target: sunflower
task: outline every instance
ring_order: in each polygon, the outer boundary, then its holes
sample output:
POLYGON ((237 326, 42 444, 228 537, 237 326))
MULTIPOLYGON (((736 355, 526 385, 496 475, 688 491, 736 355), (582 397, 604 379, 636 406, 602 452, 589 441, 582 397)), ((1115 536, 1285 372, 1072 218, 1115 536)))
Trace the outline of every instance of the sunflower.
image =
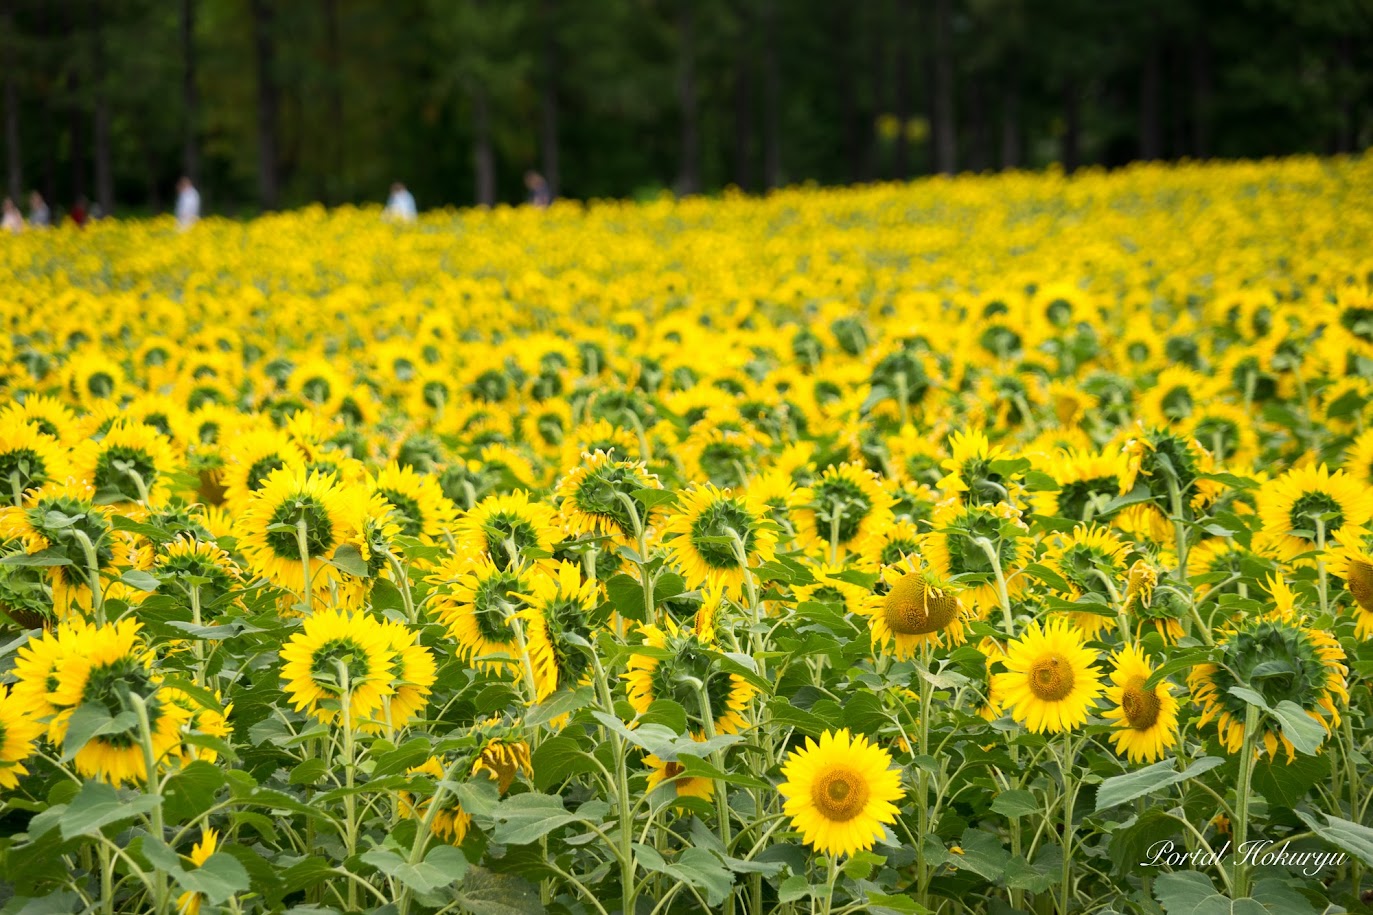
POLYGON ((1015 599, 1026 587, 1022 568, 1029 561, 1030 547, 1026 535, 1027 529, 1017 510, 1005 503, 994 505, 960 505, 956 500, 947 500, 937 507, 932 521, 934 529, 921 538, 920 552, 930 569, 943 581, 962 575, 980 576, 981 581, 966 588, 962 596, 972 611, 984 616, 1000 602, 992 555, 996 557, 1006 583, 1008 597, 1015 599), (990 556, 982 541, 991 546, 990 556))
POLYGON ((1327 569, 1329 573, 1343 579, 1347 588, 1354 600, 1354 611, 1356 615, 1356 637, 1363 639, 1373 638, 1373 531, 1366 527, 1346 526, 1335 534, 1337 546, 1328 554, 1327 569))
POLYGON ((865 604, 871 595, 870 590, 861 583, 840 577, 847 572, 851 579, 855 570, 844 564, 816 563, 807 567, 813 580, 808 584, 793 584, 791 590, 797 604, 809 602, 825 603, 839 608, 846 613, 861 613, 865 604))
POLYGON ((635 461, 617 461, 603 450, 583 457, 583 463, 565 476, 556 486, 555 495, 560 511, 569 531, 578 535, 604 536, 621 545, 632 545, 634 537, 633 523, 625 500, 633 504, 640 523, 646 529, 654 526, 661 511, 658 507, 650 507, 633 494, 640 490, 662 488, 657 477, 647 472, 644 463, 635 461))
POLYGON ((596 580, 583 580, 580 566, 565 562, 538 567, 531 573, 528 593, 520 595, 527 605, 517 616, 527 625, 526 649, 535 684, 537 701, 542 701, 562 686, 572 686, 582 681, 591 667, 587 649, 570 641, 569 636, 589 642, 594 638, 588 616, 599 602, 599 590, 596 580))
POLYGON ((527 591, 530 583, 530 569, 501 569, 488 558, 449 557, 428 580, 434 587, 430 599, 434 613, 448 629, 449 634, 457 643, 457 655, 477 667, 494 673, 519 662, 516 635, 511 622, 528 604, 520 595, 527 591))
MULTIPOLYGON (((223 740, 229 740, 233 731, 228 720, 233 708, 233 703, 223 704, 221 693, 217 690, 212 694, 219 704, 211 707, 204 706, 201 701, 180 689, 164 687, 159 692, 159 698, 180 708, 186 716, 182 737, 205 736, 223 740)), ((189 760, 198 759, 213 763, 218 759, 219 753, 211 747, 184 739, 180 755, 189 760)))
POLYGON ((45 729, 32 712, 24 697, 15 695, 10 688, 0 685, 0 788, 15 788, 18 784, 18 778, 29 773, 22 763, 32 754, 34 741, 42 735, 45 729))
POLYGON ((1105 688, 1105 698, 1117 706, 1104 712, 1102 716, 1115 722, 1115 728, 1110 735, 1118 753, 1125 754, 1131 763, 1156 761, 1178 740, 1177 725, 1179 703, 1169 690, 1166 681, 1151 689, 1146 689, 1145 684, 1155 669, 1139 647, 1127 645, 1113 655, 1115 668, 1111 674, 1112 686, 1105 688))
POLYGON ((288 466, 271 472, 260 489, 248 499, 235 525, 238 542, 251 571, 277 586, 303 596, 306 585, 301 540, 309 557, 311 588, 314 593, 326 593, 331 585, 344 584, 344 572, 331 562, 338 548, 346 543, 361 546, 359 534, 362 523, 363 491, 345 489, 334 476, 288 466))
POLYGON ((15 506, 22 505, 24 496, 49 482, 64 480, 71 472, 66 450, 51 437, 42 433, 36 424, 28 422, 0 425, 0 493, 15 506))
MULTIPOLYGON (((112 624, 75 628, 67 642, 56 674, 57 688, 50 693, 53 706, 61 709, 53 719, 48 735, 54 744, 63 744, 74 711, 83 704, 101 707, 113 718, 134 710, 132 696, 140 697, 146 705, 155 764, 159 765, 179 755, 182 725, 190 718, 183 709, 159 696, 153 672, 153 655, 139 636, 140 623, 128 618, 112 624)), ((79 773, 117 785, 127 782, 140 782, 149 778, 137 720, 123 728, 107 730, 89 739, 76 753, 74 760, 79 773)))
POLYGON ((322 722, 331 723, 339 718, 346 692, 353 725, 370 720, 382 709, 384 699, 394 695, 397 668, 394 638, 385 625, 364 614, 351 615, 336 609, 318 611, 305 619, 301 629, 290 637, 281 650, 283 688, 297 711, 307 711, 322 722))
POLYGON ((0 428, 11 430, 19 429, 28 424, 34 425, 39 433, 52 439, 54 443, 73 444, 79 439, 77 417, 71 408, 57 398, 39 395, 25 397, 22 403, 12 403, 0 412, 0 428))
POLYGON ((1309 466, 1288 471, 1261 488, 1258 494, 1257 510, 1263 525, 1262 533, 1270 539, 1280 558, 1288 561, 1322 546, 1317 525, 1323 525, 1325 546, 1345 524, 1356 528, 1373 519, 1373 491, 1343 470, 1330 471, 1323 464, 1314 468, 1309 466))
MULTIPOLYGON (((454 845, 461 845, 470 827, 471 816, 464 811, 451 792, 446 792, 440 807, 435 813, 430 826, 432 834, 454 845)), ((417 803, 408 792, 399 792, 399 807, 401 815, 424 821, 428 816, 432 798, 417 803)), ((447 765, 438 757, 431 756, 421 765, 407 770, 408 775, 428 775, 437 782, 442 781, 447 772, 447 765)))
POLYGON ((917 563, 909 560, 902 564, 883 566, 879 580, 886 588, 870 594, 860 612, 868 617, 873 651, 890 645, 896 658, 900 660, 912 657, 918 648, 925 644, 943 645, 945 637, 952 645, 964 642, 964 608, 958 596, 940 583, 927 569, 917 568, 917 563))
POLYGON ((627 698, 638 714, 646 714, 656 699, 673 699, 686 710, 689 732, 702 738, 707 736, 706 713, 709 709, 711 728, 714 734, 735 734, 748 727, 744 714, 757 691, 748 681, 734 674, 721 671, 711 653, 713 645, 713 624, 698 618, 698 625, 683 631, 669 618, 663 629, 650 625, 641 627, 644 645, 657 651, 652 654, 631 653, 626 672, 627 698), (670 656, 662 659, 659 652, 667 652, 670 656))
POLYGON ((664 526, 663 534, 670 539, 669 550, 676 565, 683 573, 688 587, 695 588, 703 585, 718 586, 728 594, 736 596, 741 593, 750 568, 772 560, 777 536, 766 521, 766 508, 746 495, 739 497, 706 484, 679 492, 676 512, 664 526))
MULTIPOLYGON (((391 728, 402 728, 427 708, 429 695, 437 678, 437 666, 429 649, 418 643, 417 635, 403 623, 391 619, 381 623, 385 630, 393 656, 393 670, 390 694, 384 698, 384 722, 391 728)), ((380 730, 380 723, 372 730, 380 730)))
POLYGON ((166 438, 149 426, 121 419, 113 424, 102 436, 80 447, 73 453, 73 463, 76 473, 95 487, 95 499, 103 504, 135 502, 151 505, 163 502, 170 492, 170 479, 178 467, 178 463, 166 438))
POLYGON ((632 429, 615 425, 604 419, 577 426, 562 440, 560 454, 562 466, 572 466, 581 462, 584 455, 603 453, 612 461, 642 461, 640 440, 632 429))
POLYGON ((853 462, 829 466, 812 487, 812 504, 799 513, 801 532, 811 543, 831 545, 831 561, 836 561, 846 548, 860 545, 875 531, 881 529, 892 520, 891 508, 895 500, 883 485, 877 474, 853 462))
POLYGON ((1048 471, 1060 486, 1051 504, 1045 506, 1045 514, 1058 516, 1071 521, 1087 521, 1108 516, 1104 509, 1113 499, 1127 491, 1124 482, 1128 474, 1128 462, 1125 454, 1118 450, 1098 451, 1070 449, 1058 454, 1048 471))
MULTIPOLYGON (((1077 525, 1069 536, 1059 535, 1044 557, 1044 564, 1059 575, 1067 586, 1067 591, 1060 596, 1075 602, 1085 595, 1094 595, 1103 611, 1113 607, 1114 584, 1125 572, 1125 561, 1129 548, 1112 530, 1095 526, 1077 525)), ((1087 638, 1093 638, 1110 619, 1102 614, 1084 610, 1071 613, 1070 617, 1087 638)))
POLYGON ((713 797, 714 783, 712 778, 685 775, 685 768, 680 762, 663 760, 654 754, 644 754, 643 763, 649 768, 645 790, 650 793, 665 783, 673 786, 677 798, 690 797, 708 801, 713 797))
POLYGON ((496 782, 500 794, 505 794, 518 776, 533 777, 530 746, 524 740, 510 740, 503 737, 495 737, 485 742, 473 763, 472 775, 485 774, 496 782))
POLYGON ((185 595, 188 601, 194 599, 200 607, 215 607, 228 598, 240 581, 241 574, 230 554, 209 540, 204 540, 182 533, 158 550, 154 562, 155 573, 163 585, 173 585, 168 591, 185 595))
POLYGON ((917 554, 922 531, 916 522, 908 518, 899 518, 873 532, 863 544, 859 558, 862 564, 870 568, 879 568, 901 563, 909 557, 917 554))
POLYGON ((52 594, 52 606, 59 618, 64 618, 74 608, 90 607, 92 596, 87 544, 91 549, 97 570, 103 572, 114 566, 115 560, 108 509, 93 503, 94 491, 89 484, 69 480, 64 484, 48 483, 31 494, 25 506, 0 508, 0 538, 15 541, 24 552, 31 555, 46 551, 64 558, 66 563, 47 566, 43 569, 52 594))
POLYGON ((851 738, 848 728, 836 732, 824 731, 818 744, 808 736, 804 748, 791 752, 781 768, 785 781, 777 787, 785 800, 783 809, 802 836, 802 841, 832 858, 868 850, 885 834, 883 824, 894 823, 900 813, 894 802, 904 797, 899 769, 893 768, 890 754, 861 735, 851 738))
POLYGON ((224 444, 225 464, 219 471, 220 484, 223 488, 225 503, 236 508, 244 507, 253 495, 260 490, 273 472, 289 467, 297 467, 305 462, 306 454, 286 432, 270 427, 250 430, 234 437, 224 444))
POLYGON ((1042 627, 1039 622, 1032 622, 1021 637, 1008 645, 1002 663, 1008 672, 996 675, 995 688, 1000 699, 1011 708, 1012 717, 1035 733, 1071 730, 1086 723, 1091 706, 1103 690, 1098 670, 1094 666, 1098 654, 1085 646, 1081 635, 1064 620, 1052 620, 1042 627))
POLYGON ((435 476, 418 474, 412 467, 401 467, 393 462, 369 481, 371 490, 384 498, 399 529, 401 535, 418 538, 425 543, 433 543, 452 527, 457 511, 456 507, 444 494, 435 476))
MULTIPOLYGON (((201 841, 193 846, 191 854, 187 856, 191 864, 198 868, 204 865, 217 850, 219 838, 218 834, 213 828, 205 828, 202 833, 201 841)), ((177 915, 198 915, 205 895, 194 890, 181 893, 177 900, 177 915)))
POLYGON ((500 569, 516 568, 529 558, 526 554, 533 550, 536 559, 550 556, 555 546, 562 538, 554 511, 542 502, 531 500, 529 494, 521 489, 486 497, 459 521, 455 531, 459 550, 474 555, 484 555, 500 569))
POLYGON ((812 493, 809 488, 798 486, 785 470, 774 468, 756 475, 750 482, 744 494, 753 504, 762 506, 765 516, 780 528, 784 540, 791 541, 796 533, 796 516, 798 511, 812 500, 812 493))
MULTIPOLYGON (((1244 621, 1217 643, 1217 662, 1199 664, 1188 674, 1188 688, 1203 711, 1197 723, 1198 729, 1214 721, 1221 744, 1232 754, 1240 750, 1244 739, 1247 702, 1232 692, 1233 687, 1246 687, 1259 693, 1272 707, 1287 700, 1294 703, 1329 732, 1340 720, 1337 701, 1348 702, 1345 656, 1337 641, 1326 632, 1305 627, 1295 617, 1284 618, 1281 612, 1244 621), (1275 667, 1286 673, 1277 677, 1264 674, 1275 667)), ((1268 754, 1273 757, 1281 744, 1290 762, 1295 758, 1295 748, 1281 730, 1264 726, 1261 739, 1268 754)))
POLYGON ((991 444, 982 429, 970 429, 965 432, 956 430, 949 438, 950 457, 940 464, 948 473, 936 484, 944 492, 955 495, 959 500, 973 504, 1005 502, 1016 503, 1022 485, 1009 473, 1002 473, 998 466, 1012 463, 1013 455, 1000 446, 991 444))

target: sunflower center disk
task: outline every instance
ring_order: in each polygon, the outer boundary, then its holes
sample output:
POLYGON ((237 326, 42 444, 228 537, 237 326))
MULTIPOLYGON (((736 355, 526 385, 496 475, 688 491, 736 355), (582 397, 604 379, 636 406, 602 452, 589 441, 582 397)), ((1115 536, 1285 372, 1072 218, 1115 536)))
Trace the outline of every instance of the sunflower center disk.
POLYGON ((815 782, 812 791, 812 800, 819 812, 828 820, 836 822, 845 822, 859 815, 867 804, 869 793, 867 785, 858 773, 848 769, 835 767, 822 772, 815 782))
POLYGON ((1121 706, 1125 716, 1131 727, 1137 730, 1146 730, 1154 726, 1160 714, 1160 699, 1155 691, 1144 689, 1142 680, 1132 683, 1123 689, 1121 706))
POLYGON ((1031 668, 1029 682, 1031 690, 1037 698, 1043 701, 1061 701, 1073 691, 1075 680, 1071 666, 1066 659, 1058 655, 1047 655, 1035 661, 1031 668))
POLYGON ((957 608, 957 600, 929 587, 922 575, 915 573, 908 573, 900 578, 892 587, 884 599, 884 619, 891 631, 901 635, 921 635, 940 631, 953 621, 957 608))
POLYGON ((1351 593, 1360 607, 1366 611, 1373 611, 1373 566, 1361 560, 1353 560, 1349 565, 1347 572, 1347 581, 1348 589, 1351 593))

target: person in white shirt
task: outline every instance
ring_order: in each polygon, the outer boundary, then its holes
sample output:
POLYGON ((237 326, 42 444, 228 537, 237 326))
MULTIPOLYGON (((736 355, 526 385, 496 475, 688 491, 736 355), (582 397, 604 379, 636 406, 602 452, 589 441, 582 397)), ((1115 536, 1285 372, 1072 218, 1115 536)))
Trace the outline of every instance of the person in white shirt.
POLYGON ((175 208, 176 219, 181 229, 186 230, 198 221, 200 214, 200 195, 188 177, 183 176, 178 182, 177 187, 178 193, 175 208))
POLYGON ((0 220, 0 230, 6 231, 16 235, 24 230, 24 220, 19 209, 10 198, 4 198, 2 207, 3 216, 0 220))
POLYGON ((396 182, 391 185, 390 193, 384 213, 386 217, 401 222, 414 222, 417 217, 417 210, 414 197, 402 183, 396 182))

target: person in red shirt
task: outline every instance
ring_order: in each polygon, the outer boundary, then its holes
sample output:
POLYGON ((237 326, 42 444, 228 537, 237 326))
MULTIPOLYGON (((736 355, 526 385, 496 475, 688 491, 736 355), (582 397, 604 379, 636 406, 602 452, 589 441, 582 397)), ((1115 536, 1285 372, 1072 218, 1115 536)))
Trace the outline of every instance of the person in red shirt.
POLYGON ((78 228, 82 228, 88 220, 88 214, 85 197, 78 197, 69 212, 69 218, 78 228))

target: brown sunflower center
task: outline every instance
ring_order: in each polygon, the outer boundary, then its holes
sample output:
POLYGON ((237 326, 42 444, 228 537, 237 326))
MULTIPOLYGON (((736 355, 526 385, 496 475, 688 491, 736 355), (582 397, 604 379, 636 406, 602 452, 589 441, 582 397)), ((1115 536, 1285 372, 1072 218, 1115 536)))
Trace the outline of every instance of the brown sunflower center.
POLYGON ((1048 702, 1062 701, 1072 692, 1075 681, 1073 670, 1067 659, 1058 654, 1048 654, 1038 659, 1032 664, 1029 674, 1030 689, 1038 699, 1048 702))
POLYGON ((917 573, 907 573, 894 583, 884 600, 884 620, 893 633, 904 635, 921 635, 940 631, 952 622, 957 612, 957 600, 936 589, 930 588, 924 577, 917 573))
POLYGON ((816 808, 826 820, 837 822, 847 822, 860 814, 867 804, 869 793, 867 785, 859 773, 844 767, 830 767, 820 774, 812 787, 812 800, 816 808))
POLYGON ((678 777, 685 771, 685 767, 678 762, 670 761, 665 763, 664 768, 665 779, 670 780, 678 777))
POLYGON ((1357 559, 1350 562, 1347 571, 1347 584, 1350 592, 1360 607, 1366 611, 1373 612, 1373 566, 1367 562, 1357 559))
POLYGON ((1160 699, 1155 690, 1145 690, 1143 679, 1137 679, 1122 689, 1121 707, 1125 717, 1131 727, 1137 730, 1146 730, 1154 726, 1160 714, 1160 699))

